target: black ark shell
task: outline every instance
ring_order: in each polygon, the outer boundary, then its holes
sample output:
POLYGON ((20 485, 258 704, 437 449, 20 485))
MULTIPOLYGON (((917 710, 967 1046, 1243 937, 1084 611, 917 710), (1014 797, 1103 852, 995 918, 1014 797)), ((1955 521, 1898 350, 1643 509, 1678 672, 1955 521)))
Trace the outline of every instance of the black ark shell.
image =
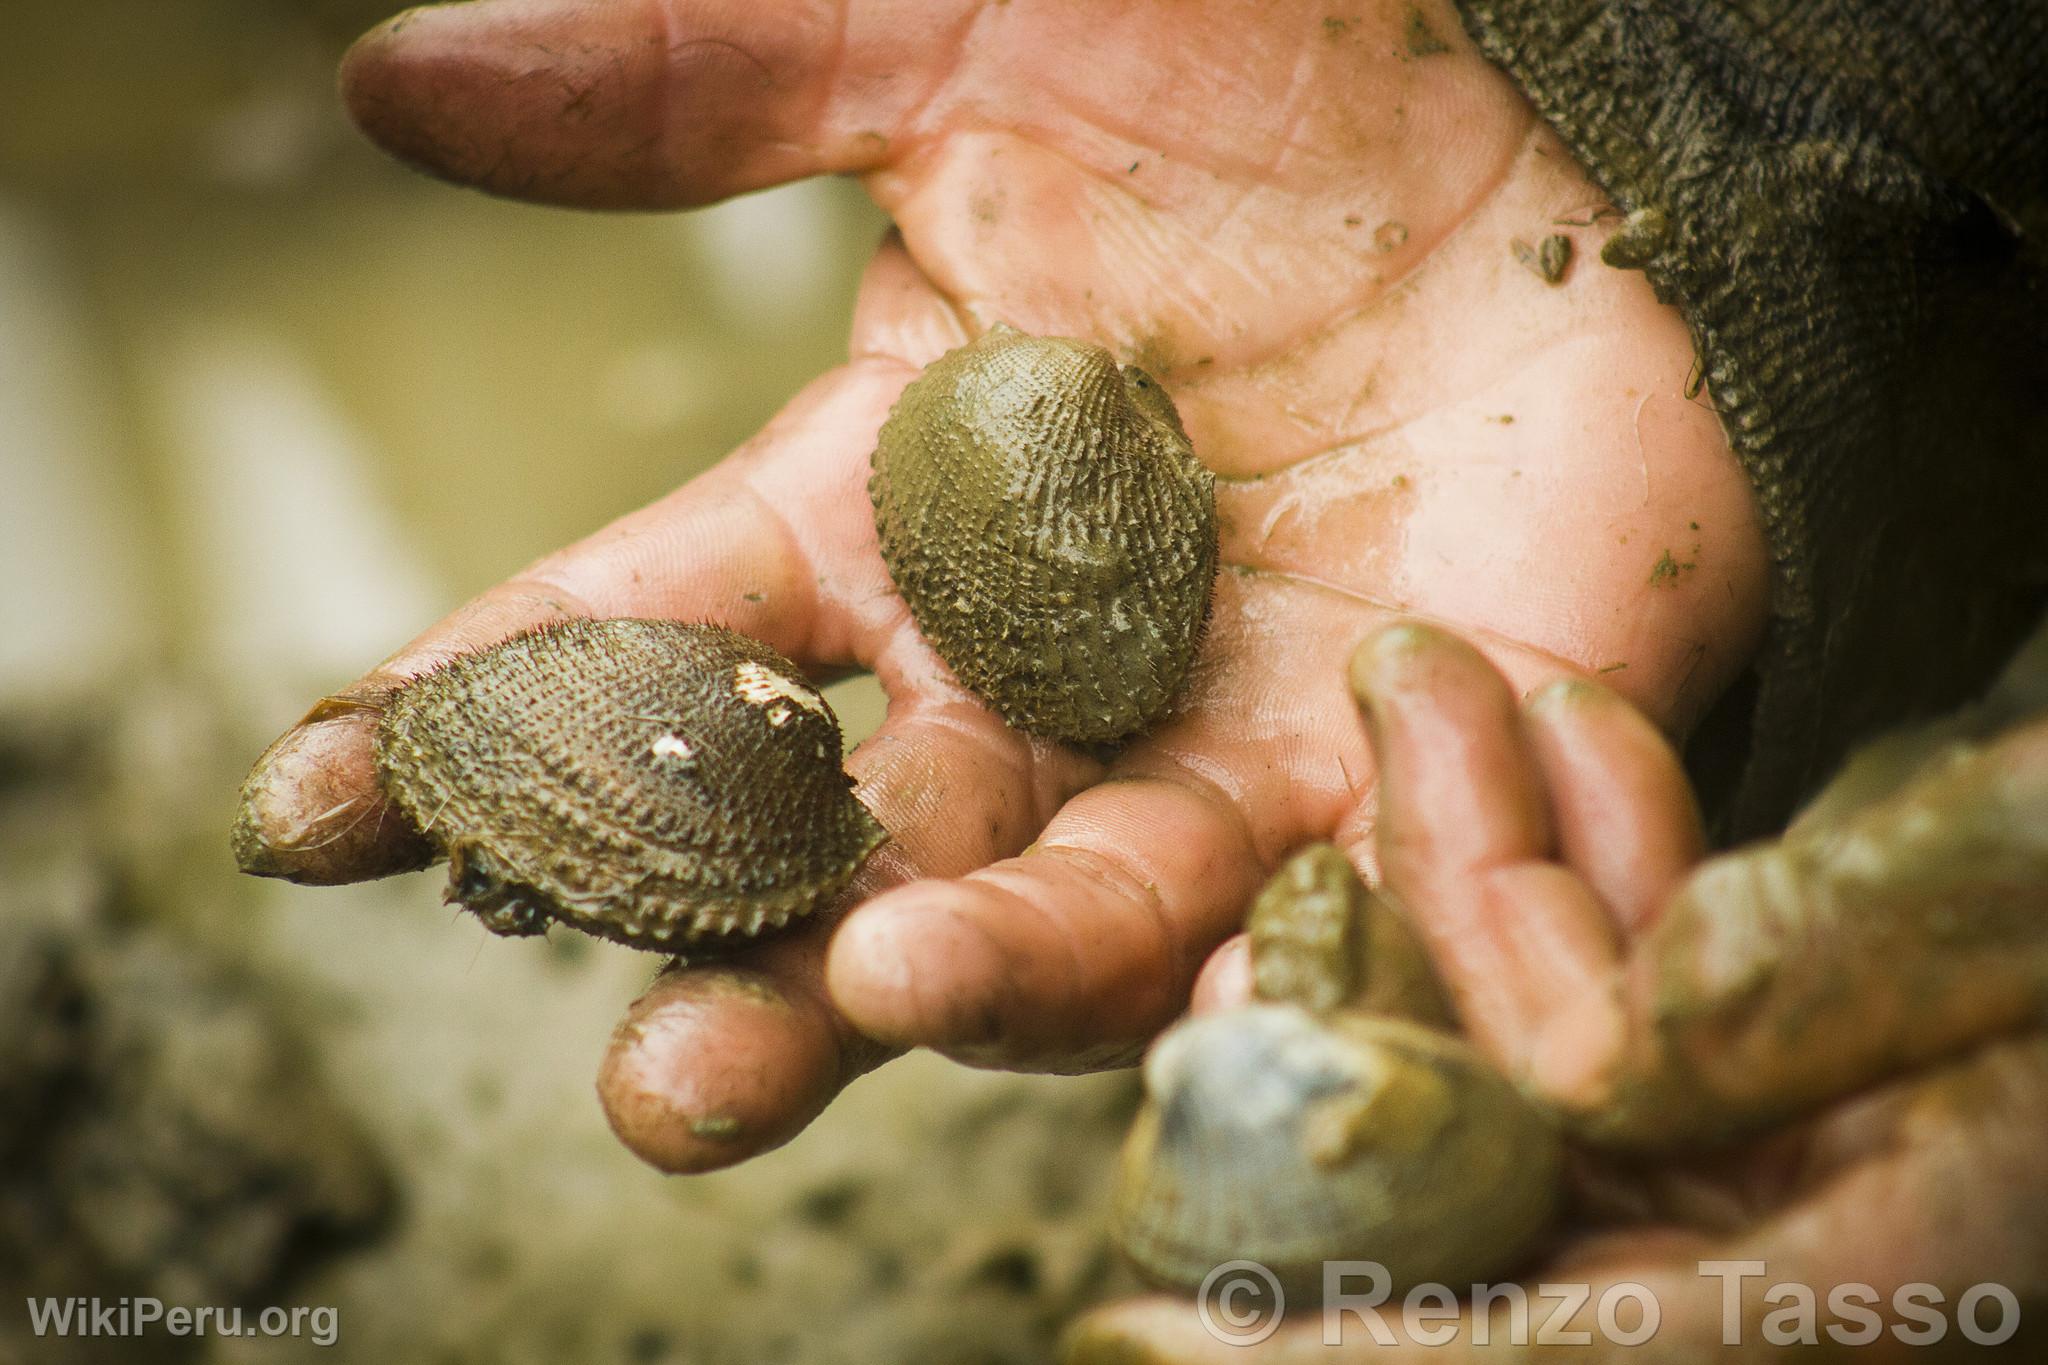
POLYGON ((462 902, 498 934, 542 932, 550 919, 638 948, 672 950, 769 932, 815 909, 843 888, 887 833, 854 796, 840 761, 841 735, 834 713, 791 662, 760 642, 721 627, 665 620, 570 620, 537 629, 423 675, 393 694, 379 727, 374 754, 381 782, 393 802, 450 860, 449 900, 462 902))
POLYGON ((882 556, 924 636, 960 679, 1014 726, 1030 733, 1078 743, 1111 743, 1145 729, 1165 714, 1194 660, 1206 619, 1218 557, 1213 475, 1196 459, 1170 398, 1152 377, 1086 342, 1030 335, 1002 326, 933 362, 903 393, 880 431, 870 484, 882 556))

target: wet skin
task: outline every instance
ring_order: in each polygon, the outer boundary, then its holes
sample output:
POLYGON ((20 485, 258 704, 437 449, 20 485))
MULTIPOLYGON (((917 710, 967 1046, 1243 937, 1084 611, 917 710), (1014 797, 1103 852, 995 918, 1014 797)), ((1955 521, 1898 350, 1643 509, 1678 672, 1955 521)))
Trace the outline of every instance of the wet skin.
MULTIPOLYGON (((405 646, 279 741, 254 773, 237 850, 251 870, 325 884, 416 866, 423 851, 384 809, 370 769, 371 701, 405 676, 539 622, 577 613, 713 619, 763 639, 818 674, 872 668, 889 692, 887 723, 850 758, 863 798, 894 834, 840 914, 731 963, 668 971, 630 1008, 603 1066, 598 1089, 621 1140, 664 1170, 713 1169, 788 1140, 851 1078, 901 1049, 924 1044, 978 1065, 1074 1070, 1128 1061, 1185 1006, 1195 976, 1270 868, 1300 844, 1331 837, 1368 862, 1378 781, 1344 676, 1352 646, 1397 614, 1440 620, 1477 642, 1517 691, 1596 673, 1670 733, 1682 732, 1753 650, 1765 610, 1765 558, 1750 495, 1705 397, 1685 398, 1694 358, 1681 321, 1636 274, 1600 264, 1602 196, 1504 78, 1473 52, 1446 3, 1368 4, 1340 14, 1292 2, 1180 5, 487 1, 402 15, 358 44, 342 77, 349 106, 371 138, 442 177, 529 200, 598 207, 678 208, 817 173, 856 173, 897 222, 864 278, 847 364, 820 377, 722 465, 668 497, 527 568, 405 646), (1109 763, 1018 735, 958 687, 920 639, 883 571, 864 487, 875 430, 916 369, 996 321, 1103 342, 1169 387, 1200 457, 1218 472, 1224 567, 1202 656, 1177 714, 1109 763), (1523 267, 1512 247, 1558 232, 1576 243, 1561 284, 1523 267)), ((1569 962, 1578 928, 1536 926, 1527 951, 1569 962)))
MULTIPOLYGON (((1338 1351, 1325 1346, 1320 1318, 1308 1311, 1252 1350, 1216 1341, 1186 1299, 1144 1298, 1097 1311, 1069 1333, 1069 1362, 1265 1362, 1457 1358, 1661 1361, 1777 1358, 1764 1332, 1767 1287, 1789 1281, 1816 1289, 1819 1325, 1859 1326, 1825 1308, 1836 1285, 1870 1285, 1882 1306, 1905 1284, 1937 1287, 1951 1350, 1969 1345, 1952 1324, 1958 1295, 1981 1282, 2006 1286, 2020 1301, 2023 1327, 2048 1298, 2048 1035, 2039 1030, 2048 998, 2048 717, 1931 764, 1896 794, 1800 827, 1784 840, 1702 862, 1699 819, 1677 758, 1656 728, 1617 694, 1584 682, 1549 686, 1519 704, 1508 680, 1474 649, 1439 630, 1398 626, 1364 644, 1351 670, 1379 766, 1381 892, 1400 904, 1427 945, 1471 1037, 1532 1094, 1605 1142, 1666 1151, 1582 1148, 1573 1170, 1579 1217, 1524 1272, 1537 1325, 1557 1303, 1539 1284, 1590 1284, 1590 1304, 1557 1327, 1591 1334, 1587 1343, 1477 1348, 1469 1303, 1442 1320, 1443 1341, 1378 1346, 1356 1321, 1338 1351), (1620 1348, 1594 1330, 1603 1289, 1632 1281, 1657 1296, 1663 1323, 1649 1344, 1620 1348), (1747 1351, 1723 1350, 1723 1282, 1698 1270, 1713 1260, 1766 1262, 1769 1272, 1744 1283, 1738 1311, 1747 1351), (1768 1135, 1693 1154, 1669 1149, 1684 1131, 1769 1127, 1768 1135), (1763 945, 1752 936, 1757 907, 1781 932, 1763 945), (1666 1087, 1653 1103, 1630 1102, 1630 1083, 1666 1087), (1744 965, 1777 957, 1762 987, 1744 965)), ((1197 993, 1201 1009, 1241 1000, 1251 989, 1243 939, 1216 953, 1197 993)), ((1860 1359, 1948 1360, 1950 1353, 1884 1336, 1849 1353, 1860 1359)), ((2012 1359, 2038 1359, 2039 1337, 2021 1334, 2012 1359)), ((1399 1299, 1382 1316, 1400 1337, 1399 1299)))

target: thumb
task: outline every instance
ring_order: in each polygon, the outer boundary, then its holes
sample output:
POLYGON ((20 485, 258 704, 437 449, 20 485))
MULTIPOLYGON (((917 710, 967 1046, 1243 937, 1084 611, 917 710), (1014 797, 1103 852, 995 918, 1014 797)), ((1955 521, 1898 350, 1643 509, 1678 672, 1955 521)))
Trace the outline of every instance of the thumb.
POLYGON ((359 39, 341 66, 341 92, 350 113, 369 138, 396 157, 437 176, 508 197, 595 208, 684 208, 814 174, 862 171, 880 164, 893 131, 944 73, 918 71, 918 48, 933 67, 943 59, 948 13, 972 8, 954 0, 907 15, 902 4, 748 3, 738 0, 479 0, 413 8, 359 39))

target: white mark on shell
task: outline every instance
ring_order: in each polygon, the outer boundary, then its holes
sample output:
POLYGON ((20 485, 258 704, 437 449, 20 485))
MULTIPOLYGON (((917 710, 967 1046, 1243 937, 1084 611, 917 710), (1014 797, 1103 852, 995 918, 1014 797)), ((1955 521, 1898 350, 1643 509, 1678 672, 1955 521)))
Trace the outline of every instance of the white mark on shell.
MULTIPOLYGON (((735 691, 743 699, 754 705, 768 706, 781 701, 791 702, 818 715, 825 715, 825 705, 821 696, 806 684, 787 677, 753 660, 746 660, 736 664, 733 676, 735 691)), ((778 725, 785 723, 789 715, 785 711, 784 720, 775 720, 771 713, 771 723, 778 725)))
POLYGON ((778 702, 768 710, 768 719, 771 727, 779 728, 786 724, 796 713, 788 706, 778 702))
POLYGON ((650 747, 651 754, 656 757, 672 757, 687 764, 694 760, 695 752, 693 747, 682 735, 672 733, 662 735, 655 739, 650 747))

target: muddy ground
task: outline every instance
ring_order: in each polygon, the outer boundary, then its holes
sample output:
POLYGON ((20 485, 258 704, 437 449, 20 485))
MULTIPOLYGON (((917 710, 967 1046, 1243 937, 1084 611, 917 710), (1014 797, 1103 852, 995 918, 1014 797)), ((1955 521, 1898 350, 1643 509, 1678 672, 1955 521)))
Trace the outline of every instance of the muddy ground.
POLYGON ((1136 1099, 1130 1073, 1077 1079, 988 1076, 917 1056, 866 1079, 795 1143, 736 1172, 665 1179, 610 1139, 590 1084, 615 1013, 647 977, 653 959, 563 933, 546 942, 499 940, 441 906, 434 872, 344 891, 315 892, 235 878, 221 846, 230 746, 204 701, 165 688, 139 709, 13 723, 0 752, 0 1234, 0 1360, 13 1362, 357 1360, 387 1362, 1018 1362, 1044 1360, 1059 1326, 1079 1308, 1129 1284, 1103 1233, 1109 1162, 1136 1099), (30 1341, 21 1315, 25 1296, 152 1295, 172 1304, 323 1305, 338 1310, 338 1347, 303 1341, 30 1341))

